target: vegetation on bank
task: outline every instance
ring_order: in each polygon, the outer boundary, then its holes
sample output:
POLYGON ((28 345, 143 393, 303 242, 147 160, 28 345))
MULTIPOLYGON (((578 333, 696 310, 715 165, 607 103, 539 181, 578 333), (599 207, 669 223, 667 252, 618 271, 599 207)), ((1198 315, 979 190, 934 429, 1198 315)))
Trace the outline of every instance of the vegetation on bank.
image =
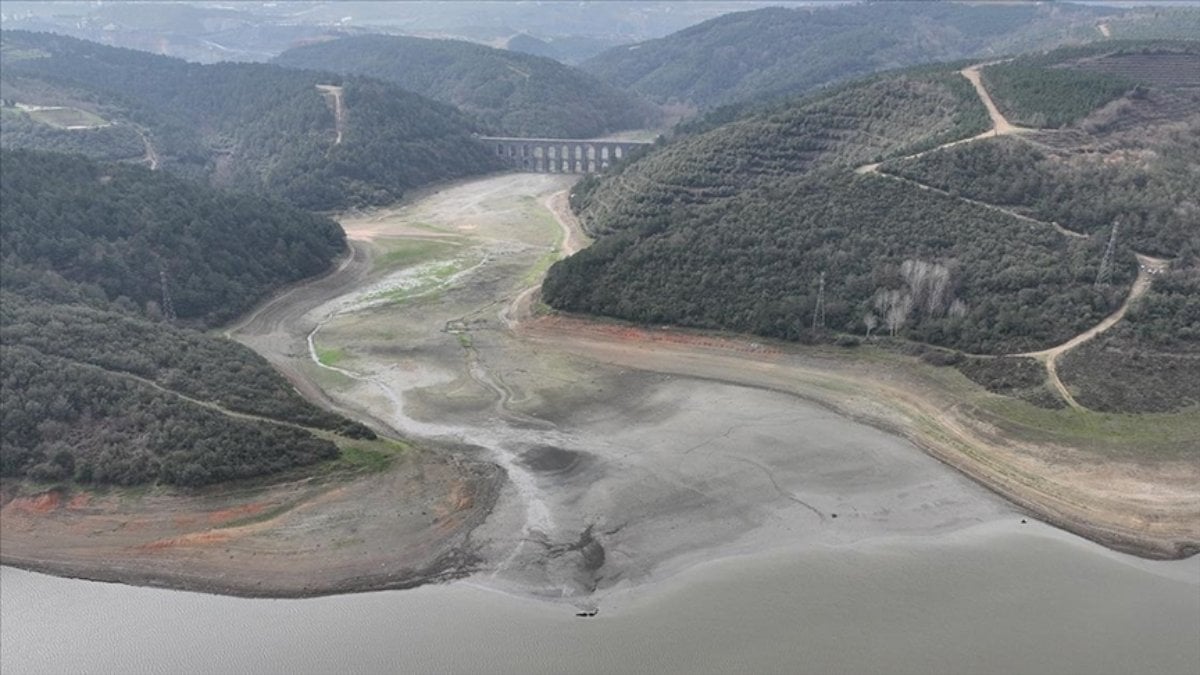
POLYGON ((89 129, 66 129, 58 128, 36 121, 25 112, 13 107, 0 107, 0 148, 36 148, 49 151, 84 155, 92 158, 106 160, 129 160, 143 157, 145 150, 142 140, 135 129, 128 125, 112 125, 89 129))
POLYGON ((345 248, 344 233, 334 221, 262 198, 219 191, 173 176, 135 166, 96 163, 65 155, 2 150, 3 173, 0 177, 0 216, 5 224, 0 236, 5 263, 5 289, 18 292, 30 288, 43 297, 72 300, 95 297, 156 319, 168 311, 161 304, 169 298, 174 316, 190 323, 215 326, 248 310, 273 288, 323 272, 345 248))
POLYGON ((3 377, 0 476, 25 477, 41 481, 68 480, 125 485, 155 482, 191 486, 262 475, 338 456, 335 444, 304 431, 275 424, 238 419, 182 400, 172 394, 68 360, 46 355, 30 348, 6 345, 0 348, 3 377))
POLYGON ((1200 177, 1189 168, 1200 154, 1200 118, 1178 128, 1168 129, 1157 138, 1141 131, 1138 146, 1123 162, 1103 153, 1079 154, 1062 153, 1015 138, 997 138, 956 146, 916 158, 883 163, 882 170, 958 195, 987 203, 1011 207, 1046 222, 1055 222, 1072 231, 1090 234, 1109 234, 1114 223, 1119 223, 1118 237, 1140 252, 1169 258, 1185 248, 1200 243, 1196 223, 1200 221, 1200 204, 1179 197, 1200 192, 1200 177))
POLYGON ((366 35, 333 40, 292 48, 273 61, 284 66, 366 76, 397 84, 403 88, 455 106, 479 118, 488 129, 499 134, 548 137, 589 138, 624 129, 648 127, 659 123, 660 114, 654 106, 589 74, 547 58, 456 40, 436 40, 403 36, 366 35))
POLYGON ((1064 69, 1033 67, 1016 62, 986 66, 982 71, 982 77, 997 106, 1012 123, 1035 128, 1061 128, 1082 118, 1094 110, 1132 89, 1134 83, 1116 76, 1064 69))
MULTIPOLYGON (((233 63, 205 65, 48 34, 4 31, 1 84, 36 103, 88 99, 87 105, 104 117, 144 129, 165 169, 242 191, 270 194, 304 208, 322 210, 395 201, 408 189, 431 182, 485 172, 500 165, 471 134, 478 128, 458 110, 383 82, 259 64, 233 63), (342 139, 338 142, 336 114, 316 86, 333 84, 343 87, 345 110, 342 139), (35 58, 13 58, 20 48, 44 54, 35 58)), ((9 142, 39 149, 58 149, 59 141, 25 133, 8 137, 9 142)), ((107 151, 99 147, 85 154, 107 156, 107 151)))
POLYGON ((95 163, 79 157, 3 150, 0 178, 0 287, 0 340, 4 380, 0 389, 0 476, 128 485, 152 482, 191 486, 267 474, 336 457, 337 445, 308 429, 319 429, 355 438, 374 438, 370 429, 309 404, 261 357, 239 344, 182 327, 186 324, 209 326, 228 320, 282 285, 325 270, 345 246, 341 230, 333 222, 265 199, 225 193, 139 167, 95 163))
MULTIPOLYGON (((1139 84, 1108 105, 1079 104, 1085 115, 1067 130, 964 143, 909 159, 895 159, 981 130, 977 98, 967 101, 947 82, 966 81, 951 70, 902 71, 857 82, 785 103, 723 110, 690 127, 665 146, 604 176, 579 183, 571 202, 597 241, 592 247, 550 268, 542 295, 552 307, 645 322, 733 330, 799 341, 831 340, 839 334, 886 335, 974 354, 1016 354, 1058 345, 1092 327, 1121 306, 1137 269, 1134 251, 1169 259, 1170 272, 1152 274, 1153 284, 1117 329, 1059 360, 1060 376, 1081 404, 1102 411, 1178 411, 1195 404, 1194 345, 1200 330, 1193 266, 1200 245, 1197 210, 1195 100, 1173 68, 1191 47, 1120 45, 1066 50, 1038 57, 1029 67, 1134 69, 1107 61, 1136 55, 1139 84), (881 174, 851 170, 882 159, 881 174), (1088 368, 1088 357, 1111 366, 1088 368)), ((1047 408, 1062 407, 1042 365, 1028 359, 965 359, 949 354, 945 360, 991 391, 1047 408)))
POLYGON ((997 106, 1012 123, 1034 128, 1062 128, 1079 121, 1111 102, 1129 94, 1136 98, 1147 96, 1146 86, 1167 89, 1200 86, 1200 43, 1193 41, 1159 40, 1146 42, 1119 41, 1059 49, 1047 53, 1024 55, 1010 61, 990 65, 982 69, 982 78, 997 106))
POLYGON ((1113 412, 1171 412, 1200 406, 1200 246, 1194 246, 1173 259, 1170 271, 1156 275, 1149 291, 1130 311, 1123 322, 1111 331, 1068 353, 1059 361, 1060 376, 1082 405, 1098 411, 1113 412))
POLYGON ((632 46, 615 47, 587 61, 580 66, 610 82, 662 102, 683 101, 704 108, 742 101, 761 100, 803 93, 825 85, 896 67, 1053 46, 1075 39, 1098 39, 1095 23, 1099 16, 1117 14, 1113 10, 1072 4, 1060 5, 916 2, 893 3, 880 2, 826 7, 770 8, 724 15, 661 38, 632 46))
POLYGON ((875 78, 759 110, 748 111, 726 124, 683 136, 639 160, 623 163, 604 177, 581 182, 572 192, 571 203, 589 232, 600 233, 627 228, 652 211, 719 201, 745 189, 821 168, 846 168, 911 152, 986 130, 988 115, 968 82, 950 68, 906 71, 889 78, 875 78))
POLYGON ((1119 249, 1110 284, 1093 285, 1105 246, 1103 238, 1076 240, 994 211, 885 178, 822 172, 778 182, 707 206, 644 207, 621 231, 602 237, 588 249, 552 267, 543 287, 544 299, 555 308, 613 316, 641 322, 728 329, 790 340, 812 341, 829 331, 861 334, 882 333, 974 353, 1015 353, 1058 344, 1098 322, 1120 305, 1134 273, 1133 256, 1126 248, 1119 249))

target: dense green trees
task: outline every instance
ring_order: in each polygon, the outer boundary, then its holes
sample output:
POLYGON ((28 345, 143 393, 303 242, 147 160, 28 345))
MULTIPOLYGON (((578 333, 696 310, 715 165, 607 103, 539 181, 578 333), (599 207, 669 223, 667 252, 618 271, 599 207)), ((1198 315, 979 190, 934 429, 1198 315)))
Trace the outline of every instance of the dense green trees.
POLYGON ((1035 128, 1061 128, 1077 122, 1105 105, 1127 94, 1136 97, 1146 96, 1146 86, 1168 89, 1200 86, 1200 43, 1193 41, 1159 40, 1142 42, 1118 41, 1058 49, 1046 53, 1025 55, 1012 60, 987 66, 982 71, 982 78, 997 105, 1011 122, 1035 128))
POLYGON ((1092 287, 1105 242, 1103 237, 1079 241, 954 198, 919 190, 888 178, 836 172, 818 172, 772 183, 708 205, 642 205, 636 224, 601 238, 594 246, 552 267, 543 287, 544 299, 554 307, 648 322, 745 331, 783 339, 812 340, 829 331, 865 334, 869 329, 975 353, 1019 352, 1056 344, 1095 324, 1119 305, 1134 271, 1133 257, 1126 248, 1119 251, 1112 285, 1092 287), (819 281, 824 274, 824 311, 817 315, 819 281))
MULTIPOLYGON (((306 208, 327 209, 391 201, 415 185, 497 169, 496 159, 472 137, 473 123, 451 107, 381 82, 257 64, 203 65, 51 35, 8 31, 3 33, 3 79, 21 84, 20 91, 68 91, 89 95, 105 116, 145 129, 165 168, 239 190, 267 192, 306 208), (340 83, 344 90, 346 109, 342 142, 337 144, 335 113, 315 86, 340 83)), ((25 140, 36 148, 51 149, 34 138, 25 140)))
MULTIPOLYGON (((1117 328, 1062 358, 1059 371, 1080 402, 1097 410, 1164 411, 1195 405, 1200 329, 1200 284, 1195 272, 1200 240, 1197 107, 1181 76, 1171 70, 1182 52, 1122 44, 1106 47, 1116 55, 1137 55, 1137 63, 1108 63, 1109 52, 1095 47, 1041 55, 1032 66, 1098 67, 1139 73, 1140 90, 1068 130, 973 141, 906 159, 917 150, 985 129, 976 100, 950 84, 966 80, 951 71, 900 72, 846 85, 794 101, 713 111, 659 151, 577 186, 571 202, 598 240, 592 247, 552 267, 543 286, 543 297, 554 307, 640 321, 743 331, 792 340, 830 339, 836 333, 887 335, 978 354, 1014 354, 1057 345, 1095 325, 1120 305, 1138 268, 1134 251, 1169 259, 1170 271, 1152 275, 1153 285, 1117 328), (1118 223, 1110 275, 1098 274, 1114 224, 1118 223), (862 165, 881 160, 879 176, 862 165), (1083 234, 1063 234, 1054 223, 1083 234), (1005 210, 1043 221, 1023 220, 1005 210)), ((951 357, 961 371, 990 389, 1048 407, 1063 405, 1045 386, 1045 370, 1031 359, 951 357)))
POLYGON ((345 38, 289 49, 274 60, 281 65, 377 78, 439 101, 450 103, 478 117, 495 133, 528 136, 584 138, 597 136, 616 130, 645 127, 657 123, 659 115, 653 106, 592 76, 550 59, 456 40, 433 40, 413 37, 371 35, 345 38))
POLYGON ((873 78, 800 99, 738 114, 732 122, 701 133, 688 134, 641 160, 626 164, 606 178, 582 183, 574 190, 572 202, 587 227, 597 233, 628 227, 649 213, 666 210, 674 206, 723 199, 749 187, 821 167, 849 167, 923 149, 935 144, 975 134, 987 128, 987 113, 966 80, 952 70, 920 69, 886 78, 873 78))
POLYGON ((0 148, 35 148, 57 152, 81 154, 98 159, 111 160, 134 159, 143 157, 145 147, 135 129, 127 125, 113 125, 94 129, 80 130, 59 129, 34 121, 25 113, 13 108, 0 108, 0 148))
POLYGON ((914 159, 885 162, 882 170, 960 195, 988 203, 1013 207, 1045 221, 1057 222, 1070 230, 1091 234, 1108 231, 1114 223, 1120 223, 1119 236, 1137 250, 1147 254, 1170 257, 1188 245, 1197 247, 1200 237, 1195 224, 1200 221, 1200 204, 1181 196, 1200 194, 1200 177, 1190 168, 1200 154, 1200 117, 1177 128, 1164 129, 1153 138, 1143 129, 1138 140, 1139 149, 1116 154, 1063 152, 1014 138, 998 138, 953 147, 914 159))
POLYGON ((97 290, 108 300, 132 305, 153 315, 162 312, 163 276, 178 318, 209 324, 221 323, 246 310, 272 288, 325 271, 333 258, 345 249, 344 235, 337 223, 262 198, 219 192, 173 176, 135 166, 98 164, 68 156, 3 150, 0 180, 0 216, 4 224, 0 237, 5 262, 6 290, 41 283, 48 273, 97 290))
POLYGON ((153 482, 190 486, 261 475, 338 456, 336 445, 304 431, 278 425, 237 419, 184 401, 175 396, 98 369, 22 347, 0 345, 0 388, 0 475, 48 481, 67 480, 128 485, 153 482))
POLYGON ((660 101, 686 101, 701 107, 801 93, 829 83, 895 67, 1060 44, 1075 33, 1097 38, 1094 19, 1107 11, 1076 5, 1038 6, 1034 4, 1002 5, 955 3, 878 2, 828 7, 787 9, 770 8, 721 16, 662 38, 637 45, 612 48, 580 66, 610 82, 660 101))
POLYGON ((48 480, 70 479, 125 484, 153 481, 189 485, 259 475, 336 456, 336 445, 298 426, 322 429, 353 437, 373 437, 371 430, 305 402, 262 358, 241 345, 162 321, 164 284, 182 324, 213 325, 233 317, 281 285, 325 270, 345 246, 341 230, 331 221, 262 198, 224 193, 140 167, 94 163, 76 156, 0 150, 0 344, 3 350, 3 384, 0 390, 0 475, 48 480), (231 416, 221 409, 265 419, 261 421, 231 416))
POLYGON ((1074 70, 1037 67, 1017 62, 991 65, 982 70, 982 77, 997 106, 1012 123, 1035 128, 1059 128, 1078 120, 1133 88, 1133 82, 1115 76, 1074 70))

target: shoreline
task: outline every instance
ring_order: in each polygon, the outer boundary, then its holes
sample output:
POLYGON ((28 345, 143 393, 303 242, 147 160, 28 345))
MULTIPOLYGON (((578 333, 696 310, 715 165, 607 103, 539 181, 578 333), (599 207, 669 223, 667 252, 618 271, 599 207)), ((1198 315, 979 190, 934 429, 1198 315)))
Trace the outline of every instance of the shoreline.
MULTIPOLYGON (((852 386, 865 384, 863 378, 831 372, 839 365, 854 368, 853 354, 845 355, 845 362, 828 368, 800 366, 810 378, 771 382, 733 375, 741 364, 744 373, 764 364, 752 358, 744 358, 738 347, 771 345, 800 360, 832 360, 819 347, 814 349, 742 335, 671 327, 654 332, 685 341, 710 339, 730 344, 704 348, 738 363, 725 364, 723 374, 702 375, 673 368, 668 371, 655 367, 648 370, 782 393, 819 406, 849 420, 866 425, 908 441, 925 454, 1036 519, 1110 549, 1147 560, 1183 560, 1200 554, 1200 515, 1178 523, 1194 531, 1180 536, 1141 532, 1110 522, 1080 518, 1069 511, 1082 508, 1072 503, 1071 496, 1032 491, 1020 481, 1019 468, 1004 464, 1003 457, 982 457, 992 448, 968 425, 984 423, 964 415, 947 428, 926 423, 927 429, 921 429, 922 405, 932 406, 936 403, 908 390, 908 400, 875 395, 856 400, 814 380, 834 377, 836 384, 852 386), (974 440, 980 447, 961 448, 974 440), (909 419, 895 419, 897 414, 909 419)), ((548 319, 580 324, 577 330, 567 330, 581 345, 580 353, 594 359, 599 351, 610 356, 622 345, 597 341, 588 349, 580 337, 589 327, 602 329, 628 326, 614 320, 556 313, 548 317, 523 317, 517 330, 524 331, 532 338, 563 346, 555 333, 548 336, 536 322, 548 319)), ((683 349, 671 354, 670 343, 646 342, 633 347, 655 355, 642 358, 660 364, 672 356, 684 359, 698 357, 697 348, 683 349)), ((610 362, 640 369, 633 358, 613 358, 610 362)), ((1156 513, 1143 515, 1146 521, 1161 520, 1156 513)), ((650 332, 652 328, 628 325, 636 330, 650 332)), ((1135 504, 1124 504, 1132 511, 1135 504)))
POLYGON ((704 575, 709 570, 728 566, 737 561, 771 561, 813 553, 868 553, 882 549, 902 548, 907 549, 972 546, 991 538, 1027 536, 1075 548, 1089 549, 1090 553, 1162 578, 1200 586, 1200 571, 1176 565, 1167 570, 1159 566, 1181 563, 1187 559, 1152 559, 1118 550, 1096 541, 1081 537, 1056 525, 1035 519, 1019 524, 1009 519, 997 519, 930 533, 877 535, 846 542, 786 543, 766 547, 730 546, 713 555, 695 553, 664 562, 646 579, 636 582, 622 582, 585 599, 557 598, 518 592, 476 578, 477 570, 463 569, 387 581, 353 579, 334 587, 285 593, 264 593, 237 586, 225 585, 209 580, 173 575, 124 575, 110 567, 97 571, 77 564, 30 561, 4 561, 0 566, 65 579, 252 600, 301 600, 405 590, 429 586, 451 587, 463 586, 541 606, 562 608, 572 614, 581 607, 603 608, 606 616, 618 613, 632 605, 653 601, 656 596, 686 585, 688 576, 704 575))
MULTIPOLYGON (((500 314, 507 331, 522 344, 551 347, 602 364, 782 393, 911 443, 919 451, 1002 498, 1007 506, 1119 553, 1151 560, 1179 560, 1200 553, 1199 519, 1178 523, 1160 519, 1156 532, 1139 532, 1125 524, 1079 518, 1078 494, 1034 490, 1024 482, 1038 466, 1004 461, 1023 458, 1012 446, 993 458, 981 420, 953 405, 940 409, 956 393, 895 358, 876 364, 859 352, 800 346, 741 335, 632 326, 608 320, 562 314, 534 316, 538 285, 513 292, 500 314), (633 339, 613 334, 633 331, 633 339)), ((300 598, 410 588, 469 579, 484 567, 471 533, 488 521, 512 479, 484 453, 448 449, 433 441, 418 440, 419 454, 405 461, 405 471, 424 478, 426 468, 455 466, 429 489, 445 510, 453 532, 438 539, 449 547, 406 566, 392 560, 386 572, 347 569, 353 552, 325 553, 325 568, 312 567, 307 583, 279 582, 280 560, 260 562, 239 580, 227 562, 194 558, 195 552, 145 565, 146 558, 123 559, 114 544, 96 543, 79 533, 77 520, 47 524, 64 529, 39 534, 63 538, 59 551, 40 555, 0 555, 1 565, 75 578, 252 598, 300 598), (475 476, 471 494, 465 499, 455 492, 459 474, 475 476), (262 588, 262 580, 276 580, 274 587, 262 588)), ((253 323, 302 324, 307 311, 296 307, 316 307, 370 276, 373 246, 351 240, 348 251, 329 272, 278 291, 220 331, 229 336, 253 323), (311 297, 288 298, 304 288, 311 297)), ((789 545, 772 545, 761 540, 744 550, 726 545, 702 546, 659 562, 668 572, 661 577, 657 566, 635 587, 661 583, 663 579, 714 559, 775 552, 789 545)), ((362 410, 346 408, 293 365, 260 351, 310 400, 375 427, 392 425, 362 410)), ((566 190, 546 196, 542 204, 563 230, 561 247, 570 251, 588 240, 564 205, 566 190)), ((330 491, 378 485, 384 477, 367 475, 340 482, 330 491)), ((279 484, 266 484, 240 497, 261 501, 263 494, 284 490, 279 484)), ((563 598, 560 603, 586 602, 627 582, 585 595, 563 598)), ((167 497, 182 509, 201 501, 183 493, 167 497)), ((913 536, 936 538, 970 526, 966 525, 913 536)), ((282 513, 289 518, 310 505, 302 500, 282 513)), ((388 532, 395 546, 409 547, 406 535, 388 532)), ((383 476, 398 480, 400 468, 393 467, 383 476)), ((126 512, 129 519, 144 519, 145 512, 126 512)), ((288 553, 283 547, 273 552, 277 559, 288 553)), ((1153 504, 1138 507, 1154 516, 1153 504)), ((229 533, 218 525, 206 532, 229 533)), ((301 513, 291 527, 306 523, 301 513)), ((555 600, 530 592, 525 597, 555 600)), ((309 501, 328 499, 323 491, 309 501)), ((879 534, 861 541, 890 538, 879 534)), ((414 529, 407 536, 425 536, 414 529)))

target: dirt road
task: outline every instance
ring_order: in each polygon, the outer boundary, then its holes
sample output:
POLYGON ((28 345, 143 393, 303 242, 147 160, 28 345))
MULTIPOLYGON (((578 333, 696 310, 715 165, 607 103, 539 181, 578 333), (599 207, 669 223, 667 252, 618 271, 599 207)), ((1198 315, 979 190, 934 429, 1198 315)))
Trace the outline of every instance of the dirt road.
POLYGON ((987 110, 992 123, 991 136, 1002 136, 1025 132, 1031 130, 1011 124, 998 108, 983 83, 981 73, 982 68, 1002 62, 995 61, 986 63, 969 66, 960 71, 961 75, 970 81, 987 110))
POLYGON ((610 590, 655 581, 699 561, 799 544, 846 546, 880 537, 935 535, 981 522, 1020 517, 1011 506, 962 476, 968 477, 1054 523, 1114 547, 1154 557, 1179 557, 1200 540, 1200 469, 1188 462, 1132 463, 1089 455, 1064 443, 1017 442, 981 412, 994 397, 921 362, 871 350, 805 349, 741 337, 639 328, 554 314, 534 316, 536 284, 550 259, 587 243, 564 204, 572 176, 506 175, 441 187, 408 204, 354 217, 371 230, 331 274, 284 291, 228 331, 266 357, 309 399, 430 447, 392 451, 389 467, 363 473, 326 473, 268 485, 229 486, 201 491, 100 492, 21 494, 5 487, 0 518, 3 562, 67 575, 240 594, 289 596, 408 586, 472 574, 476 583, 591 608, 610 590), (428 281, 421 293, 404 293, 405 284, 428 281))
POLYGON ((152 171, 159 169, 160 163, 160 159, 156 149, 150 140, 148 134, 143 130, 139 128, 137 132, 143 143, 144 147, 144 155, 142 161, 145 162, 152 171))
POLYGON ((1152 284, 1154 275, 1164 272, 1169 266, 1169 261, 1148 256, 1137 254, 1139 269, 1137 276, 1126 299, 1116 311, 1088 330, 1059 345, 1044 350, 1013 355, 1034 358, 1044 363, 1050 383, 1065 401, 1072 407, 1078 409, 1083 408, 1076 400, 1059 377, 1057 370, 1057 362, 1060 356, 1110 329, 1122 320, 1132 305, 1148 291, 1152 284))
POLYGON ((344 105, 344 91, 343 87, 334 85, 316 85, 317 89, 321 91, 329 103, 334 114, 336 134, 334 145, 339 145, 342 143, 346 117, 346 113, 344 105))

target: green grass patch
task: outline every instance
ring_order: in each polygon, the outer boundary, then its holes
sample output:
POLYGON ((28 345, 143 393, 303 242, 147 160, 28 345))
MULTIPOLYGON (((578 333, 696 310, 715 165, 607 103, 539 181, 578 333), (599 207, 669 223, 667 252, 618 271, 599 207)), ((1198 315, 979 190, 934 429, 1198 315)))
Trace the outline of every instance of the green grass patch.
POLYGON ((522 277, 520 287, 524 288, 539 282, 545 275, 551 265, 562 257, 559 249, 557 246, 554 250, 550 251, 538 258, 522 277))
POLYGON ((387 240, 381 247, 383 251, 375 260, 377 267, 384 267, 390 269, 407 267, 433 259, 445 256, 461 246, 458 242, 431 240, 407 239, 387 240))
POLYGON ((404 286, 376 293, 368 297, 367 301, 385 300, 391 303, 399 303, 418 297, 434 294, 455 275, 478 263, 478 258, 465 256, 447 260, 431 261, 414 270, 414 274, 404 286))
POLYGON ((1038 442, 1062 442, 1109 455, 1131 458, 1159 459, 1200 457, 1200 409, 1167 414, 1137 414, 1105 413, 1067 408, 1053 410, 1039 407, 1011 397, 991 396, 976 401, 979 408, 989 420, 1005 428, 1006 435, 1038 442))
POLYGON ((344 468, 371 473, 376 473, 387 469, 395 459, 395 455, 378 450, 357 446, 346 446, 341 449, 341 455, 338 461, 344 468))
POLYGON ((412 449, 409 445, 400 441, 381 437, 373 441, 352 440, 341 438, 337 439, 340 453, 338 458, 325 463, 328 472, 366 473, 377 473, 387 470, 399 458, 412 449))
POLYGON ((333 366, 345 359, 346 355, 345 349, 337 348, 322 348, 318 347, 316 350, 318 359, 321 364, 327 366, 333 366))
POLYGON ((41 49, 33 48, 23 48, 0 44, 0 52, 2 52, 5 59, 13 61, 30 60, 50 57, 51 53, 41 49))
POLYGON ((28 115, 36 121, 54 127, 61 128, 80 127, 93 128, 105 126, 109 124, 107 120, 92 113, 75 108, 67 107, 59 107, 50 109, 28 111, 28 115))

